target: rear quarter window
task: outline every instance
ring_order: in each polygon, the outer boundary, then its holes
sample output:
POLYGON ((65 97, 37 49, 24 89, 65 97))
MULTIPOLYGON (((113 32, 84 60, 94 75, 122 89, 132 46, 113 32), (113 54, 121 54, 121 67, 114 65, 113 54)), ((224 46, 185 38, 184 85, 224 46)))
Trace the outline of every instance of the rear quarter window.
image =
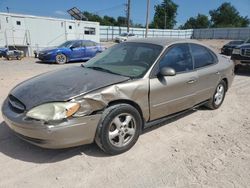
POLYGON ((216 55, 207 48, 203 46, 196 44, 190 44, 190 46, 193 58, 194 58, 194 68, 199 68, 211 65, 216 63, 217 61, 216 55))

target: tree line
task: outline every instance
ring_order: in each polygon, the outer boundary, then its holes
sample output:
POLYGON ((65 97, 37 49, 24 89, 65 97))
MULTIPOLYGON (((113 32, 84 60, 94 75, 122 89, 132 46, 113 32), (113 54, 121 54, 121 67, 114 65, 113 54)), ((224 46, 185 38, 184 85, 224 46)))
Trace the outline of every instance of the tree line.
MULTIPOLYGON (((239 12, 232 4, 228 2, 224 2, 216 9, 208 11, 210 18, 206 15, 198 13, 196 17, 190 17, 184 24, 179 26, 179 29, 188 29, 209 28, 233 27, 248 27, 250 23, 250 19, 246 16, 245 17, 241 16, 239 12)), ((163 29, 173 29, 177 23, 176 18, 179 6, 171 0, 164 0, 163 2, 154 6, 155 13, 152 21, 149 26, 150 28, 163 29)), ((89 21, 93 21, 100 22, 101 25, 116 26, 127 26, 127 18, 122 16, 116 18, 112 17, 106 15, 102 17, 96 14, 85 11, 84 14, 88 19, 89 21)), ((141 24, 134 24, 130 19, 130 26, 134 27, 138 27, 140 28, 145 27, 141 24)))
MULTIPOLYGON (((107 15, 103 16, 103 17, 96 14, 91 13, 86 11, 84 11, 83 14, 84 14, 86 18, 87 17, 89 21, 93 21, 101 23, 99 24, 102 25, 111 26, 115 26, 126 27, 127 25, 127 18, 122 16, 120 16, 116 18, 108 16, 107 15)), ((130 26, 135 27, 143 28, 143 25, 139 24, 134 24, 131 19, 130 22, 130 26)))

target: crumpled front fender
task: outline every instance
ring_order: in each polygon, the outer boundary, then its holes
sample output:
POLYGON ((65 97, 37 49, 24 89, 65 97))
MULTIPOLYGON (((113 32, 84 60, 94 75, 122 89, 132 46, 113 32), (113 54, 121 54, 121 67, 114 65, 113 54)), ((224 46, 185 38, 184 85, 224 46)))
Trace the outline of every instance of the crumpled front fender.
POLYGON ((149 103, 148 99, 149 91, 149 81, 146 77, 145 79, 133 80, 117 84, 100 89, 97 90, 76 98, 73 100, 79 101, 81 104, 81 108, 77 114, 75 115, 85 115, 90 114, 95 111, 103 110, 104 109, 112 102, 122 100, 126 100, 136 104, 139 106, 142 113, 143 118, 146 122, 149 118, 149 103))

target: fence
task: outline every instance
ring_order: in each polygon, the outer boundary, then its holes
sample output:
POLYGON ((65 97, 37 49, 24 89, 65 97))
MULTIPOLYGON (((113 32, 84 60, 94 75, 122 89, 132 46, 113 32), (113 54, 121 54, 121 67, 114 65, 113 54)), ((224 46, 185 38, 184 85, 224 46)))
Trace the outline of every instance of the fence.
POLYGON ((211 28, 209 29, 194 29, 193 34, 193 38, 198 39, 240 39, 244 40, 250 37, 250 28, 217 28, 211 29, 211 28))
MULTIPOLYGON (((193 31, 192 29, 184 30, 172 30, 154 29, 149 29, 148 33, 148 37, 161 37, 180 38, 191 38, 193 31)), ((115 37, 122 33, 128 32, 126 27, 107 26, 100 26, 100 39, 103 41, 110 41, 115 39, 115 37)), ((130 28, 130 33, 132 33, 136 35, 137 37, 141 38, 145 37, 146 30, 143 28, 130 28)))
MULTIPOLYGON (((250 29, 249 27, 247 28, 217 28, 211 29, 213 28, 205 29, 199 29, 177 30, 173 30, 153 29, 149 29, 148 36, 149 37, 161 37, 180 38, 184 38, 205 39, 240 39, 244 40, 250 37, 250 29)), ((103 41, 110 41, 115 39, 115 37, 122 33, 127 32, 127 28, 126 27, 106 26, 100 26, 100 39, 103 41)), ((145 29, 143 28, 130 28, 130 32, 134 34, 138 37, 145 37, 145 29)))

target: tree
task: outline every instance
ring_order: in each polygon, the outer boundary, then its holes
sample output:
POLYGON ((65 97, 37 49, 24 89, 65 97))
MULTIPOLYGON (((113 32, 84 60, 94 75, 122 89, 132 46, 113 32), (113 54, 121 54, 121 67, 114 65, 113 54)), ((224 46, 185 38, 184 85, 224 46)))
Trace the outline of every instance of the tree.
POLYGON ((132 25, 133 27, 138 28, 145 28, 142 24, 138 24, 136 23, 132 25))
MULTIPOLYGON (((117 26, 126 27, 127 25, 127 18, 122 16, 119 16, 116 20, 116 18, 105 15, 104 17, 98 16, 100 15, 94 14, 86 11, 82 13, 87 17, 89 21, 99 22, 101 25, 112 26, 117 26)), ((130 20, 130 25, 133 27, 144 27, 140 24, 133 24, 132 20, 130 20)))
POLYGON ((157 28, 162 29, 166 28, 171 29, 175 26, 176 22, 177 24, 176 20, 178 5, 176 4, 171 0, 163 0, 163 2, 161 4, 155 5, 154 10, 155 8, 155 12, 154 16, 153 21, 150 25, 151 28, 157 28))
POLYGON ((188 19, 184 25, 180 26, 181 29, 192 29, 207 28, 210 26, 210 22, 208 18, 208 16, 202 14, 198 14, 196 17, 192 17, 188 19))
POLYGON ((101 24, 102 19, 103 18, 98 15, 90 13, 86 11, 82 13, 84 14, 84 16, 88 18, 89 21, 100 22, 101 24))
POLYGON ((219 7, 215 10, 208 11, 211 17, 212 27, 247 27, 250 23, 250 21, 246 15, 246 17, 242 17, 234 6, 231 5, 231 3, 225 2, 219 7))
POLYGON ((125 26, 123 27, 127 26, 126 22, 127 24, 127 18, 122 16, 120 16, 117 18, 117 22, 118 26, 125 26))
POLYGON ((117 25, 116 19, 112 17, 106 16, 104 16, 101 22, 101 25, 106 25, 113 26, 117 25))

